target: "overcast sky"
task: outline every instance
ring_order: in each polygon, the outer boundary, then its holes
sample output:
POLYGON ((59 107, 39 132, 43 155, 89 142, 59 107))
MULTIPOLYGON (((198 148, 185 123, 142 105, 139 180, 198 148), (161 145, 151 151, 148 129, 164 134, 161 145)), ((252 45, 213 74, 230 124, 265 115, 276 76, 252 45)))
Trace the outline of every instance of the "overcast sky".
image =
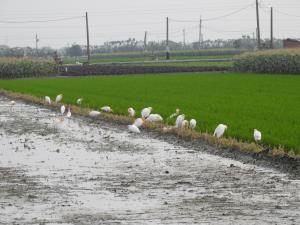
MULTIPOLYGON (((11 46, 34 46, 34 39, 36 32, 40 40, 39 46, 61 47, 73 43, 86 44, 85 22, 84 15, 86 11, 89 13, 90 33, 91 45, 101 44, 106 41, 126 39, 130 37, 134 37, 139 40, 143 39, 144 31, 149 31, 148 40, 165 40, 165 17, 170 16, 170 39, 176 41, 183 41, 183 29, 185 29, 187 43, 198 40, 200 14, 203 20, 203 33, 204 39, 217 39, 238 38, 245 34, 252 36, 256 28, 255 11, 255 0, 82 0, 0 0, 0 45, 5 44, 11 46), (81 17, 70 20, 47 22, 40 22, 30 23, 30 21, 40 21, 60 19, 71 17, 81 17), (188 22, 177 22, 173 20, 183 20, 188 22)), ((300 0, 260 0, 261 31, 263 39, 269 37, 270 25, 270 6, 274 6, 274 35, 278 38, 300 38, 300 0)))

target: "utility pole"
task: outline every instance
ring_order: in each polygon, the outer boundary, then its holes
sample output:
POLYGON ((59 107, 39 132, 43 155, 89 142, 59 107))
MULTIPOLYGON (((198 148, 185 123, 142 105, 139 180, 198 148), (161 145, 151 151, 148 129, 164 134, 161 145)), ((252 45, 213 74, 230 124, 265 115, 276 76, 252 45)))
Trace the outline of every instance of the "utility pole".
POLYGON ((37 58, 38 56, 38 44, 39 40, 37 35, 36 33, 35 39, 35 43, 36 53, 37 58))
POLYGON ((169 19, 167 16, 166 21, 166 59, 168 60, 170 59, 170 55, 169 40, 169 19))
POLYGON ((257 27, 257 45, 258 49, 261 49, 261 44, 260 33, 260 29, 259 14, 259 7, 258 0, 256 0, 256 11, 257 27))
POLYGON ((200 15, 199 31, 199 49, 201 49, 202 35, 202 19, 200 15))
POLYGON ((185 49, 186 44, 185 31, 185 29, 183 29, 183 45, 185 49))
POLYGON ((89 33, 88 18, 88 14, 86 11, 86 28, 87 42, 87 51, 88 61, 88 65, 90 62, 90 50, 89 37, 89 33))
POLYGON ((146 53, 147 49, 147 31, 145 31, 144 40, 144 50, 146 53))
POLYGON ((271 22, 270 26, 271 24, 270 33, 271 31, 270 36, 270 47, 272 50, 274 46, 273 39, 273 7, 271 7, 271 22))

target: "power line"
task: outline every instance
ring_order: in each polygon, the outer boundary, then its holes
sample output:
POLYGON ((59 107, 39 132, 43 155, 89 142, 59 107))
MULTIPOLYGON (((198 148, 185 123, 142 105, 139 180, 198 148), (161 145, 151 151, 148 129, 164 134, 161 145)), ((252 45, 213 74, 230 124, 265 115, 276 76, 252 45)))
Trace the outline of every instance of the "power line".
POLYGON ((276 9, 272 9, 278 13, 289 16, 293 17, 297 17, 300 18, 300 16, 299 15, 295 15, 291 14, 281 11, 280 11, 276 9))
POLYGON ((36 20, 20 21, 0 21, 0 23, 6 23, 17 24, 32 23, 38 23, 51 22, 60 21, 71 20, 75 19, 84 18, 84 16, 79 16, 75 17, 71 17, 56 19, 40 20, 36 20))
MULTIPOLYGON (((204 19, 201 20, 204 21, 209 21, 222 19, 238 13, 249 8, 253 6, 254 5, 253 3, 248 5, 247 5, 242 8, 239 9, 231 12, 227 14, 225 14, 221 16, 215 17, 204 19)), ((195 22, 199 23, 199 21, 197 20, 182 20, 174 19, 170 19, 171 21, 176 22, 195 22)))

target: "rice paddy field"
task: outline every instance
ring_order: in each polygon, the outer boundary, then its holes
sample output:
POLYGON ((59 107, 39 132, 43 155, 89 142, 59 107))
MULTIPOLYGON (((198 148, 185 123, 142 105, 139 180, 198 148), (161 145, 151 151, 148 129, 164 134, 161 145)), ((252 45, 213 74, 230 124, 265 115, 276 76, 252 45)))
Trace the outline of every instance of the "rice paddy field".
POLYGON ((165 118, 174 112, 176 108, 180 108, 182 113, 186 115, 188 119, 195 118, 198 122, 197 130, 212 133, 219 122, 228 125, 228 131, 225 135, 244 141, 253 142, 253 128, 259 129, 263 135, 263 145, 281 146, 287 149, 292 149, 300 155, 300 76, 286 75, 272 75, 237 73, 209 73, 187 74, 120 76, 104 76, 65 78, 54 78, 11 80, 0 80, 0 88, 17 92, 25 93, 41 97, 48 95, 53 99, 57 94, 64 93, 63 103, 73 105, 78 97, 84 98, 83 106, 97 109, 105 105, 110 105, 117 114, 127 114, 127 107, 133 107, 138 111, 145 107, 150 106, 154 109, 153 113, 159 113, 165 118))

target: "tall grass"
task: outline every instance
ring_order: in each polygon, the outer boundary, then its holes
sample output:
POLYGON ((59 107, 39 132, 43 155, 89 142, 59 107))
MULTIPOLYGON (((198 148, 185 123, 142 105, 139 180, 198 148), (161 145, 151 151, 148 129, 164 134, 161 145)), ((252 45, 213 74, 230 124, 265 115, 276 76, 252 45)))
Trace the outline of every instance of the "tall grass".
POLYGON ((293 49, 287 49, 273 50, 259 51, 255 53, 245 53, 237 57, 234 64, 234 68, 236 71, 245 72, 269 73, 277 73, 296 74, 300 74, 300 48, 293 49))
POLYGON ((11 58, 1 57, 0 60, 0 78, 5 79, 21 78, 32 77, 38 77, 47 76, 55 74, 56 70, 55 69, 55 63, 51 60, 45 60, 26 58, 11 58))

